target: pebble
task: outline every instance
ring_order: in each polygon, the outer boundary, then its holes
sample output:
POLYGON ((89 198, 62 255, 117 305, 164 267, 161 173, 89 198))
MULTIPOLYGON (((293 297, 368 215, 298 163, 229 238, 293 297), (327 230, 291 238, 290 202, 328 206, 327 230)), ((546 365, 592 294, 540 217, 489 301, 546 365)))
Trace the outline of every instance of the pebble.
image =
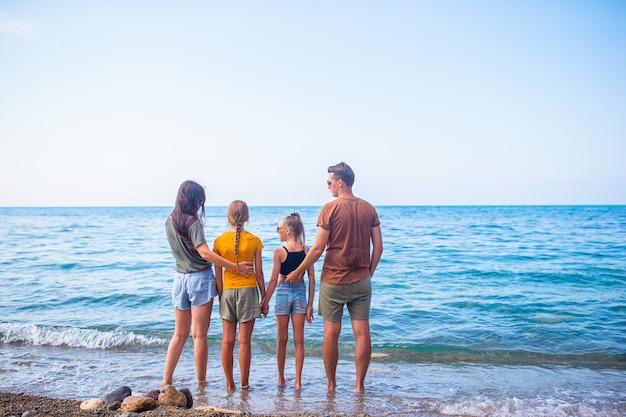
POLYGON ((190 390, 186 388, 184 388, 180 390, 186 397, 187 401, 186 408, 189 409, 193 407, 193 398, 190 390))
POLYGON ((103 402, 114 402, 118 401, 122 402, 125 398, 132 395, 132 391, 130 387, 126 386, 122 386, 107 394, 103 398, 103 402))
POLYGON ((145 411, 152 410, 158 407, 158 402, 152 398, 135 396, 128 396, 123 401, 120 408, 120 412, 123 413, 128 411, 133 412, 140 412, 145 411))
POLYGON ((161 393, 158 398, 159 405, 166 406, 187 407, 188 401, 187 395, 183 392, 177 390, 174 386, 170 385, 165 385, 161 393))
POLYGON ((80 409, 83 410, 92 410, 96 409, 100 407, 104 404, 103 401, 98 398, 94 398, 87 400, 83 401, 80 405, 80 409))
POLYGON ((116 401, 111 403, 107 406, 108 411, 109 410, 117 410, 121 407, 122 401, 116 401))
POLYGON ((158 401, 159 393, 160 395, 161 391, 157 389, 147 392, 145 396, 151 398, 152 398, 158 401))

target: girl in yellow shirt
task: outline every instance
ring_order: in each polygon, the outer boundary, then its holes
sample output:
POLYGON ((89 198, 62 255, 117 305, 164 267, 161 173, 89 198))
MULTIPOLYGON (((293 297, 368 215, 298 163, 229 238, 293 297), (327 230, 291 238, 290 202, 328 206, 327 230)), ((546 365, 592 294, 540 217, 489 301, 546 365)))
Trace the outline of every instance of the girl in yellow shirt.
POLYGON ((254 326, 255 319, 267 314, 267 311, 261 311, 260 301, 265 295, 265 285, 262 267, 262 253, 263 245, 261 239, 243 229, 244 225, 249 219, 249 211, 246 203, 237 199, 229 204, 227 212, 228 221, 232 228, 215 239, 213 251, 228 260, 237 264, 244 261, 252 261, 254 265, 254 273, 246 277, 238 272, 216 266, 215 276, 220 304, 219 308, 223 326, 222 345, 222 363, 226 380, 226 390, 236 390, 233 374, 233 356, 235 340, 237 333, 237 323, 239 323, 239 333, 238 337, 240 376, 241 389, 248 389, 251 358, 251 337, 254 326))

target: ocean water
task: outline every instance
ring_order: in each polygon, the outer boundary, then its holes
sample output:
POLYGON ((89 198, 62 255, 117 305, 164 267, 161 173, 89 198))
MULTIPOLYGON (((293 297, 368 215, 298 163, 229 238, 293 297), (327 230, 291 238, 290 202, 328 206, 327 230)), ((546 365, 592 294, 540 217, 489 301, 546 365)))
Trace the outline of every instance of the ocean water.
MULTIPOLYGON (((625 416, 626 408, 626 206, 394 207, 379 207, 385 250, 374 279, 371 321, 373 352, 365 394, 354 394, 354 342, 348 318, 343 322, 336 392, 328 394, 321 352, 323 323, 321 316, 305 327, 306 351, 302 391, 293 390, 293 348, 290 343, 286 370, 288 386, 278 390, 275 356, 275 320, 273 313, 255 323, 250 392, 226 393, 220 359, 221 324, 216 301, 209 333, 209 386, 201 392, 196 387, 191 341, 186 346, 174 376, 174 386, 191 389, 196 405, 207 405, 256 413, 297 412, 407 416, 625 416)), ((160 386, 166 349, 174 326, 170 295, 174 265, 163 229, 170 207, 138 208, 0 208, 0 390, 83 400, 101 396, 124 384, 140 395, 160 386)), ((313 244, 318 207, 252 207, 247 229, 261 237, 265 244, 263 268, 269 280, 272 250, 280 244, 274 229, 281 217, 299 210, 307 227, 307 243, 313 244)), ((206 234, 209 242, 227 228, 225 207, 207 207, 206 234)), ((322 260, 316 264, 318 279, 322 260)))

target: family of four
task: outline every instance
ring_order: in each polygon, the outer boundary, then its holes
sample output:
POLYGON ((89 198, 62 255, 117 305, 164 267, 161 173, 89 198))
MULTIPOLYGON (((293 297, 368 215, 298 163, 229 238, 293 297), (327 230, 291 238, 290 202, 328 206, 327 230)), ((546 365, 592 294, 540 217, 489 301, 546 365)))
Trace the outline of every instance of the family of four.
POLYGON ((344 162, 328 167, 327 185, 335 199, 323 206, 317 220, 318 232, 312 248, 304 245, 304 225, 298 213, 294 212, 279 221, 277 232, 284 246, 274 249, 272 274, 266 289, 262 265, 262 240, 243 228, 249 217, 249 210, 245 202, 237 200, 228 205, 227 216, 231 229, 216 238, 212 249, 207 244, 203 227, 205 195, 204 188, 194 181, 185 181, 179 188, 174 209, 166 221, 166 233, 175 262, 175 275, 172 292, 175 322, 175 330, 168 347, 162 385, 172 384, 173 374, 191 330, 198 385, 205 386, 208 355, 207 337, 214 298, 218 296, 220 317, 223 325, 222 344, 222 363, 228 391, 236 389, 233 370, 235 338, 239 348, 240 387, 248 390, 251 358, 251 340, 255 319, 268 314, 270 300, 274 292, 277 332, 278 386, 285 386, 284 372, 289 322, 291 318, 296 352, 296 378, 294 387, 300 390, 304 355, 304 323, 313 321, 313 303, 315 288, 314 263, 326 252, 320 278, 318 313, 324 320, 323 355, 329 390, 335 391, 338 345, 344 307, 348 308, 356 343, 356 391, 365 391, 364 382, 371 358, 371 344, 369 318, 371 295, 371 279, 380 260, 383 249, 380 222, 375 209, 370 203, 353 195, 354 171, 344 162), (305 271, 308 279, 308 292, 304 277, 305 271))

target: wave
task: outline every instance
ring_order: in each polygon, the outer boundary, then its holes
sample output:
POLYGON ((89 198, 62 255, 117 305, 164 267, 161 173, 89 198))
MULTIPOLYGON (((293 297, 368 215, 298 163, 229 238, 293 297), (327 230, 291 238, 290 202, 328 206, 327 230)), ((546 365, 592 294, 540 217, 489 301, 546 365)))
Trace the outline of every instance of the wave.
POLYGON ((134 346, 159 346, 167 344, 169 340, 154 336, 148 336, 118 328, 111 330, 86 329, 67 327, 39 326, 32 324, 5 322, 0 322, 0 341, 9 344, 23 344, 43 346, 63 346, 71 348, 100 349, 107 349, 134 346))

